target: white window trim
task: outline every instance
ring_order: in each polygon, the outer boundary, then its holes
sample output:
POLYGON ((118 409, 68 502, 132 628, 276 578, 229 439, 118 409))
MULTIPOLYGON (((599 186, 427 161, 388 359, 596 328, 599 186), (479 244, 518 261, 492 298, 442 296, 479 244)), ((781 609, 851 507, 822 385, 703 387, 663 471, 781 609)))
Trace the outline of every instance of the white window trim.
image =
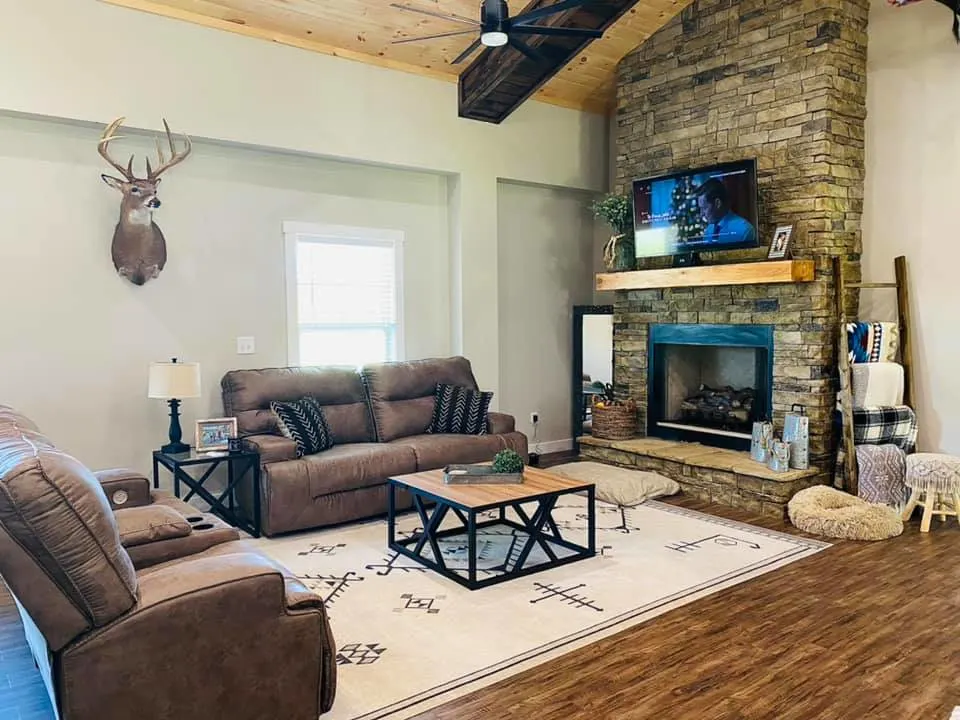
POLYGON ((398 361, 405 359, 404 295, 404 232, 396 230, 321 224, 285 220, 282 225, 285 241, 285 272, 287 323, 287 362, 289 366, 299 366, 299 322, 297 280, 297 244, 307 236, 316 238, 315 242, 332 241, 361 245, 389 246, 394 249, 396 265, 395 272, 395 304, 397 314, 396 349, 398 361))

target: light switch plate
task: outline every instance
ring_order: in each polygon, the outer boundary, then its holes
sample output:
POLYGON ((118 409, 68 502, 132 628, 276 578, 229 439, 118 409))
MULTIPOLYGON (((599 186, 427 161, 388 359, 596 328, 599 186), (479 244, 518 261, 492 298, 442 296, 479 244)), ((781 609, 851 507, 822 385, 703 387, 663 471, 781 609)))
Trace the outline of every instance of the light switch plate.
POLYGON ((255 354, 255 337, 237 337, 237 354, 244 355, 255 354))

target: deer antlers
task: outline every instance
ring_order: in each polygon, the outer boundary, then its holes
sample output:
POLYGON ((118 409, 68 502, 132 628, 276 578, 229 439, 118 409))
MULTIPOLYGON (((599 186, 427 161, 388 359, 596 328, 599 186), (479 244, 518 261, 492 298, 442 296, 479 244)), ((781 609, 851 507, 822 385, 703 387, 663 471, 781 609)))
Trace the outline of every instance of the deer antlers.
MULTIPOLYGON (((181 151, 177 150, 170 128, 165 118, 163 122, 171 156, 168 160, 161 146, 160 139, 156 137, 156 146, 160 164, 155 171, 151 165, 149 157, 146 158, 147 180, 154 181, 159 179, 160 175, 187 158, 192 150, 192 142, 186 134, 182 136, 185 143, 184 147, 181 151)), ((108 146, 114 140, 123 138, 115 133, 126 119, 122 117, 111 122, 104 131, 98 144, 98 153, 114 168, 123 175, 127 182, 132 182, 136 179, 133 170, 134 155, 131 155, 126 168, 108 156, 108 146)))
POLYGON ((189 137, 185 134, 182 136, 185 142, 185 146, 182 152, 177 151, 171 131, 167 121, 163 119, 166 136, 169 146, 171 157, 168 161, 165 157, 161 147, 159 138, 156 139, 156 144, 160 165, 155 171, 151 169, 149 158, 146 159, 146 164, 148 175, 148 179, 153 180, 157 179, 164 172, 186 159, 192 151, 192 143, 189 137))
POLYGON ((110 157, 107 151, 110 142, 121 137, 114 134, 126 119, 122 117, 115 120, 107 126, 98 144, 98 152, 109 164, 123 175, 127 182, 132 182, 135 178, 132 167, 133 165, 134 157, 132 154, 126 169, 110 157))

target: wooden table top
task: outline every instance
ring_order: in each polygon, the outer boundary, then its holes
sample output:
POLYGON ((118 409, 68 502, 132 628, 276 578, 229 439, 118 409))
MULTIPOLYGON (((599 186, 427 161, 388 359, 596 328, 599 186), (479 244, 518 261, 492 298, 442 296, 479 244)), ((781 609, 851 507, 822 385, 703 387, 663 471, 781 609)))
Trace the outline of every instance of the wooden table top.
POLYGON ((524 482, 517 484, 446 484, 443 479, 443 470, 435 470, 420 472, 391 478, 392 482, 398 485, 417 489, 464 508, 474 508, 489 507, 521 501, 533 500, 543 495, 582 491, 593 487, 593 483, 570 479, 545 470, 531 467, 524 467, 524 482))

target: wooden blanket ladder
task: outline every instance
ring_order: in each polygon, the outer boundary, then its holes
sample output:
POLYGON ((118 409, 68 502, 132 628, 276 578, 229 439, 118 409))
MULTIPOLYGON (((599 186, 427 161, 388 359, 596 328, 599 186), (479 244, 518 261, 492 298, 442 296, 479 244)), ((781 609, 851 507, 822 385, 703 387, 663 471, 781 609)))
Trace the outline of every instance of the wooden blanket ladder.
POLYGON ((840 381, 839 396, 842 424, 842 434, 841 441, 844 452, 843 462, 844 490, 854 495, 858 495, 858 481, 854 431, 852 371, 848 353, 847 324, 850 320, 846 316, 845 299, 847 290, 878 289, 895 289, 897 293, 897 309, 900 340, 900 360, 904 370, 904 404, 912 408, 913 383, 912 344, 906 257, 900 255, 894 259, 895 282, 867 282, 847 283, 844 278, 842 259, 834 257, 834 270, 837 281, 836 302, 840 322, 838 346, 839 377, 840 381))

